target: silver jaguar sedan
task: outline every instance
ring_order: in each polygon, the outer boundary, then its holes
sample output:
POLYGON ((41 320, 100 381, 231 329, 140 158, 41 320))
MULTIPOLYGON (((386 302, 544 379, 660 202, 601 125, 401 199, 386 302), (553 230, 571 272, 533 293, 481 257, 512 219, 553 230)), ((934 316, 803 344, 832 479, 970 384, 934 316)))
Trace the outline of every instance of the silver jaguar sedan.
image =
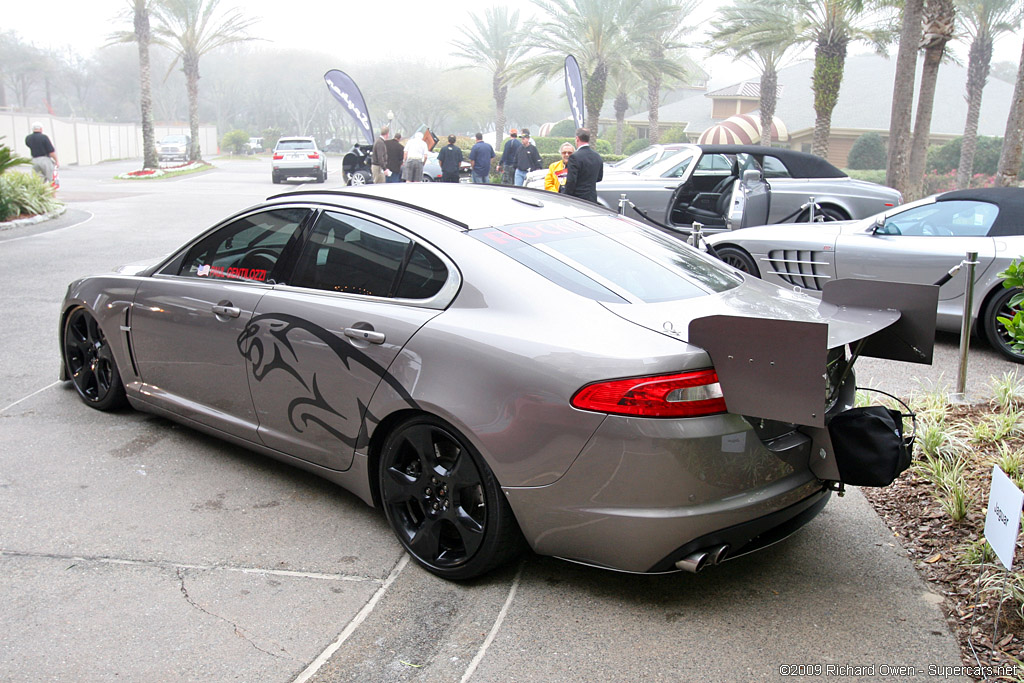
POLYGON ((1010 360, 1024 363, 1024 356, 997 318, 1014 316, 1009 302, 1015 291, 1004 288, 998 274, 1006 269, 1012 260, 1024 257, 1024 188, 989 188, 955 191, 931 197, 862 220, 810 226, 786 225, 756 227, 731 233, 715 235, 708 240, 724 261, 743 271, 786 287, 797 287, 811 294, 821 291, 827 282, 841 278, 886 280, 909 283, 932 284, 942 280, 937 308, 937 329, 959 332, 963 316, 967 271, 964 267, 948 279, 944 274, 965 260, 968 251, 978 253, 971 313, 972 329, 1010 360))
POLYGON ((448 579, 474 578, 524 550, 630 572, 690 571, 753 551, 788 534, 819 512, 844 475, 827 421, 850 408, 855 390, 846 345, 901 330, 905 317, 876 293, 854 287, 822 300, 784 290, 743 274, 649 227, 587 202, 539 191, 490 185, 388 184, 343 190, 283 193, 227 218, 165 258, 72 282, 58 320, 63 377, 93 409, 113 409, 127 403, 321 475, 382 510, 401 544, 426 569, 448 579))

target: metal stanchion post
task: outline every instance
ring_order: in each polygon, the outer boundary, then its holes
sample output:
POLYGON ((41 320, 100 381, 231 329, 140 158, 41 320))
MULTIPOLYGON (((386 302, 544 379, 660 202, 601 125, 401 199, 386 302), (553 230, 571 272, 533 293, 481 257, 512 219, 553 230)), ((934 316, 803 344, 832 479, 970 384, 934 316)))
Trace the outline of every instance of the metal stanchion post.
POLYGON ((620 196, 618 204, 618 213, 621 215, 625 215, 626 211, 627 201, 627 196, 624 192, 620 196))
POLYGON ((701 244, 703 224, 695 221, 692 224, 691 240, 690 241, 692 246, 699 249, 701 244))
POLYGON ((960 359, 956 389, 955 400, 962 401, 966 400, 965 394, 971 322, 971 312, 973 307, 974 279, 975 267, 977 263, 978 252, 967 252, 964 264, 967 266, 964 305, 962 319, 960 342, 960 359))
POLYGON ((813 223, 815 220, 815 205, 816 207, 815 197, 811 196, 809 199, 808 207, 809 215, 808 223, 813 223))

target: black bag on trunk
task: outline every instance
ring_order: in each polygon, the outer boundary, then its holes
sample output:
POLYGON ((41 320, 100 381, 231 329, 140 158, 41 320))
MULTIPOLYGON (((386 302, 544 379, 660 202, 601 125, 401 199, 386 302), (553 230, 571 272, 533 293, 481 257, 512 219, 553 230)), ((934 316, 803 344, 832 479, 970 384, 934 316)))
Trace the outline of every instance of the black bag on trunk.
POLYGON ((841 481, 850 485, 880 487, 887 486, 910 465, 914 436, 905 437, 903 433, 903 415, 900 411, 880 406, 870 406, 847 410, 833 417, 828 426, 841 481))

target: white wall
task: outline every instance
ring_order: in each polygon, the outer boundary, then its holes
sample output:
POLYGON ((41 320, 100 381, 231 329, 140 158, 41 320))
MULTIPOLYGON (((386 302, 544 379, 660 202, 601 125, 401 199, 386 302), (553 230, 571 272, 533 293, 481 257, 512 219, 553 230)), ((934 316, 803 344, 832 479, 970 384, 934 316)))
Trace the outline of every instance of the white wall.
MULTIPOLYGON (((142 158, 142 130, 140 124, 93 122, 47 115, 0 112, 0 135, 5 138, 1 141, 17 154, 28 157, 30 153, 24 142, 26 136, 32 132, 32 123, 39 122, 56 149, 59 162, 63 165, 93 165, 105 160, 142 158)), ((220 152, 216 127, 211 125, 199 125, 199 138, 202 154, 212 156, 220 152)), ((157 124, 154 128, 157 140, 168 134, 189 134, 188 125, 173 125, 157 124)))

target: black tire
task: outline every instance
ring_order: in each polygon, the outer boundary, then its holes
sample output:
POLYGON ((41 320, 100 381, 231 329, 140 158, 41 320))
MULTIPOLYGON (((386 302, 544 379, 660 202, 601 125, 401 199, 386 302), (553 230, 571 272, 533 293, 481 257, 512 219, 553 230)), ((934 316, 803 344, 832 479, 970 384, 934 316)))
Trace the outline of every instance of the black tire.
POLYGON ((98 410, 106 411, 122 407, 127 403, 124 387, 109 343, 94 317, 85 309, 80 307, 71 311, 65 321, 62 339, 62 350, 65 367, 77 392, 85 404, 98 410))
POLYGON ((750 255, 745 251, 737 247, 727 246, 722 247, 716 247, 715 250, 720 260, 729 265, 743 272, 751 275, 760 278, 759 270, 756 264, 750 255))
MULTIPOLYGON (((827 222, 848 220, 851 218, 841 209, 830 206, 823 206, 815 210, 815 222, 827 222)), ((809 218, 810 214, 809 210, 805 210, 796 217, 795 222, 802 223, 809 222, 809 218)))
POLYGON ((282 182, 282 178, 276 173, 272 173, 272 182, 275 184, 279 184, 282 182))
POLYGON ((378 465, 378 480, 381 503, 388 521, 399 540, 412 557, 427 570, 445 579, 464 580, 479 576, 510 560, 523 549, 523 539, 513 514, 496 479, 476 450, 450 425, 432 416, 422 415, 403 422, 389 433, 383 444, 378 465))
POLYGON ((360 186, 370 184, 373 182, 372 175, 370 172, 363 170, 357 170, 350 175, 348 182, 348 186, 360 186))
POLYGON ((1013 340, 1003 325, 998 321, 997 317, 1013 318, 1013 311, 1009 305, 1010 298, 1018 291, 1014 289, 1004 289, 995 295, 982 312, 982 323, 986 339, 991 346, 1007 358, 1019 363, 1024 363, 1024 352, 1014 350, 1012 346, 1013 340))
POLYGON ((317 183, 324 183, 326 179, 326 171, 318 170, 315 179, 317 183))
POLYGON ((434 179, 429 175, 425 173, 424 173, 422 177, 422 182, 434 182, 434 179))

